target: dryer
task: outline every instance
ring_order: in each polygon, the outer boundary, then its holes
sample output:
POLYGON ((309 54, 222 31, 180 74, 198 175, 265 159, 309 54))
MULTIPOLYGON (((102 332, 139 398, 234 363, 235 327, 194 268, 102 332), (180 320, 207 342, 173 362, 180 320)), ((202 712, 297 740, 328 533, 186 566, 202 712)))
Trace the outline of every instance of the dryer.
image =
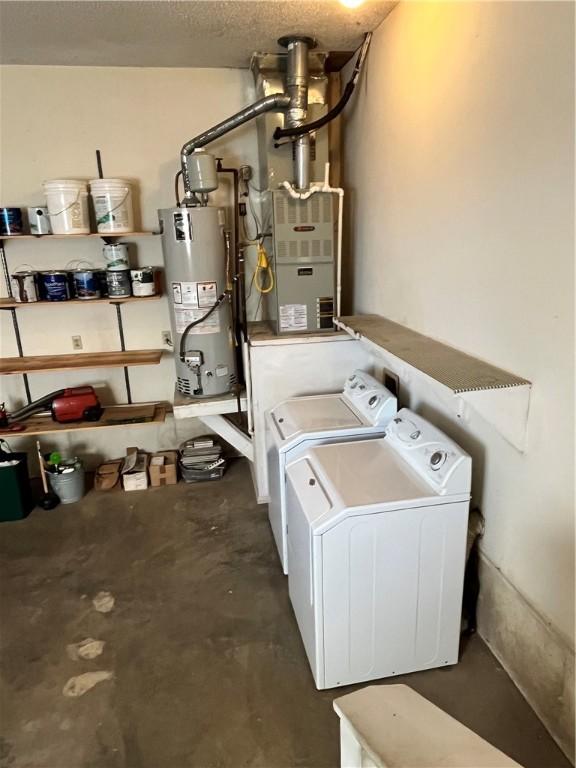
POLYGON ((458 663, 458 655, 472 460, 451 439, 410 410, 402 408, 390 424, 383 439, 311 447, 286 467, 287 536, 289 569, 289 594, 315 681, 319 690, 458 663))
POLYGON ((281 403, 266 413, 267 451, 269 493, 269 519, 284 572, 288 573, 286 530, 285 467, 287 463, 293 461, 312 445, 383 436, 386 427, 397 411, 397 400, 383 384, 365 372, 357 370, 347 380, 342 393, 292 398, 281 403))

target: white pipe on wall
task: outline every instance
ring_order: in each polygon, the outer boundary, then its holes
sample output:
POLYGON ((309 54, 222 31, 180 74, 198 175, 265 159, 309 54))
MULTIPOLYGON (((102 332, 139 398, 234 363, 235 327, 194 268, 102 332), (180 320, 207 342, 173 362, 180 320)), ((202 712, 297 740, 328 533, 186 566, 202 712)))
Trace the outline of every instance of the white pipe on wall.
POLYGON ((252 403, 252 388, 251 371, 250 350, 248 340, 247 338, 243 337, 242 344, 242 350, 245 375, 245 383, 247 403, 247 421, 248 432, 251 438, 254 434, 252 403))
POLYGON ((342 249, 343 225, 343 204, 344 192, 343 188, 330 187, 329 181, 330 163, 325 163, 325 175, 323 184, 314 184, 306 191, 299 191, 290 182, 286 181, 282 182, 281 186, 286 189, 293 199, 306 200, 314 194, 319 192, 337 194, 339 198, 337 230, 337 251, 336 274, 336 299, 335 316, 339 318, 341 311, 341 297, 342 249))
POLYGON ((334 188, 332 191, 338 194, 339 200, 338 222, 337 229, 337 255, 336 278, 336 305, 335 316, 340 318, 341 312, 341 292, 342 286, 341 282, 342 264, 342 249, 343 227, 343 210, 344 190, 341 188, 334 188))

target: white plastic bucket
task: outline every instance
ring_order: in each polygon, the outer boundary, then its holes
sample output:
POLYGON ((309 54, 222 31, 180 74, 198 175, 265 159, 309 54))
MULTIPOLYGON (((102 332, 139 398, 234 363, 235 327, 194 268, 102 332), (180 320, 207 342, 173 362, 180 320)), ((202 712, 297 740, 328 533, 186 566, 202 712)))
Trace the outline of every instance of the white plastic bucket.
POLYGON ((134 224, 132 194, 132 187, 129 181, 121 179, 98 179, 90 181, 90 189, 93 201, 96 218, 98 233, 129 233, 134 231, 134 224))
POLYGON ((75 235, 90 233, 87 182, 75 180, 51 180, 43 182, 43 188, 46 199, 49 216, 53 234, 64 235, 68 234, 75 235))

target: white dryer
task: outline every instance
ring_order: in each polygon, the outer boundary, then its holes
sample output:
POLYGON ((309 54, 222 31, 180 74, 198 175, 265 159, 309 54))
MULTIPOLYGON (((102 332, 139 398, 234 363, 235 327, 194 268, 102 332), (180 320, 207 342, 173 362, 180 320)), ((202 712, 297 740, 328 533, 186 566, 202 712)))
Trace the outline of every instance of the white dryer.
POLYGON ((457 663, 458 655, 472 460, 447 436, 408 409, 400 410, 389 426, 383 439, 314 447, 286 467, 289 579, 289 593, 317 688, 335 687, 457 663))
POLYGON ((386 427, 397 411, 397 400, 386 387, 367 373, 357 370, 346 381, 344 391, 340 393, 293 398, 280 403, 266 414, 269 499, 269 519, 284 572, 288 573, 286 530, 285 467, 288 462, 293 461, 308 448, 314 445, 383 436, 386 427))

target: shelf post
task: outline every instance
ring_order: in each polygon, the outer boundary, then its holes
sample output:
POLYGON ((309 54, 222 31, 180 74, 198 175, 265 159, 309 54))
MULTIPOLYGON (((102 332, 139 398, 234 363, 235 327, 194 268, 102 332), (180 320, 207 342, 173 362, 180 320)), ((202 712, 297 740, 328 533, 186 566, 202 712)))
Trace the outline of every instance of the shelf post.
MULTIPOLYGON (((126 351, 122 317, 121 312, 121 306, 120 302, 115 304, 121 349, 121 351, 126 351)), ((128 403, 132 405, 132 399, 128 366, 123 366, 127 399, 128 403)))
MULTIPOLYGON (((9 298, 13 298, 12 288, 4 245, 4 240, 0 238, 0 257, 4 277, 9 298)), ((10 309, 14 330, 18 353, 18 357, 24 357, 17 315, 14 307, 10 309)), ((31 394, 29 385, 28 376, 24 372, 23 381, 28 405, 32 402, 31 394)))

